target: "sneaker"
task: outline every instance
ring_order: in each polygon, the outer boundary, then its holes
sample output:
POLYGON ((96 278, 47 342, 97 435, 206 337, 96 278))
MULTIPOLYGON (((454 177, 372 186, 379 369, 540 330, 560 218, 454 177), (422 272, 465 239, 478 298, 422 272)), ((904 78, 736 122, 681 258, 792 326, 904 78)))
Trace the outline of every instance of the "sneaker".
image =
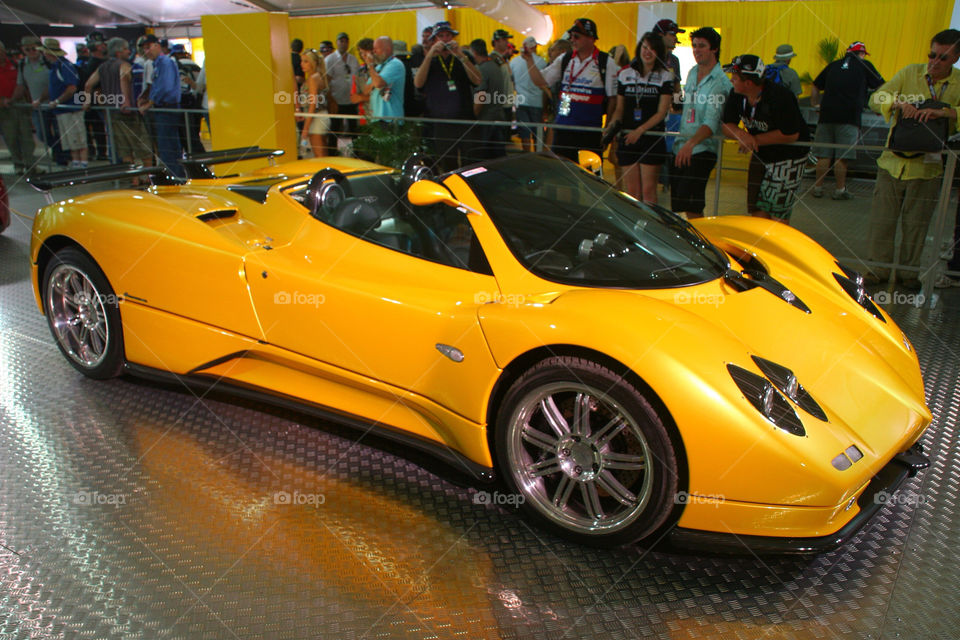
POLYGON ((849 191, 845 189, 841 190, 839 189, 835 189, 832 195, 832 200, 848 200, 854 197, 849 191))
POLYGON ((812 193, 813 197, 817 198, 821 198, 823 195, 823 188, 821 187, 815 186, 813 189, 812 193))
POLYGON ((944 274, 942 274, 937 280, 934 285, 934 287, 939 289, 955 287, 960 287, 960 280, 950 277, 944 274))

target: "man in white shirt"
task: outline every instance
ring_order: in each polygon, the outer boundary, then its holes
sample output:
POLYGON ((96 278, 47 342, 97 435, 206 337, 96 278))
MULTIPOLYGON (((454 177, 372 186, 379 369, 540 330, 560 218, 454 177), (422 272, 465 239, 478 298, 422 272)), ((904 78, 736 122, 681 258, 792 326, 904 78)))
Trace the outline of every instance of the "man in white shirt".
POLYGON ((572 52, 560 56, 541 72, 535 65, 532 52, 525 48, 522 55, 527 64, 529 75, 534 84, 545 90, 557 82, 561 82, 559 102, 557 109, 556 124, 593 128, 595 130, 558 129, 554 137, 553 150, 556 154, 576 160, 581 149, 602 153, 601 129, 604 114, 611 117, 615 106, 617 65, 608 54, 597 49, 595 43, 598 38, 596 26, 591 19, 581 18, 568 30, 572 46, 572 52))
MULTIPOLYGON (((358 72, 360 64, 356 57, 349 52, 349 37, 347 33, 340 32, 336 40, 336 50, 327 56, 324 61, 330 82, 331 95, 337 104, 337 113, 344 115, 358 115, 358 105, 351 102, 351 90, 352 76, 358 72)), ((331 122, 331 131, 336 134, 351 134, 357 130, 357 119, 333 118, 331 122)))

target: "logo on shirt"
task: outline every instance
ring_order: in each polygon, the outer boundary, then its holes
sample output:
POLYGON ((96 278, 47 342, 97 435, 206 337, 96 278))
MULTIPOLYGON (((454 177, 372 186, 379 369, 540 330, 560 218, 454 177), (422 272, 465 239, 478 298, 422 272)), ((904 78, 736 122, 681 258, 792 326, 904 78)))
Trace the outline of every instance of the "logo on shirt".
POLYGON ((760 132, 764 132, 768 131, 769 126, 766 121, 760 120, 754 118, 742 117, 741 121, 748 130, 752 129, 756 130, 760 132))

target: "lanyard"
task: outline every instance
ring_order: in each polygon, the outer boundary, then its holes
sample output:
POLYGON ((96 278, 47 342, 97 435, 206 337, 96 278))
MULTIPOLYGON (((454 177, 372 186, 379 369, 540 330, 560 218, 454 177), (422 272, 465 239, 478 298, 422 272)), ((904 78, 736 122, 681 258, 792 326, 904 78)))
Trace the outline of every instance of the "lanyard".
POLYGON ((938 97, 936 93, 934 84, 930 75, 928 73, 926 76, 927 85, 933 99, 934 100, 941 100, 944 94, 949 83, 945 81, 941 87, 940 96, 938 97))
MULTIPOLYGON (((760 103, 760 98, 758 97, 757 103, 753 105, 750 114, 749 119, 752 120, 754 119, 757 109, 760 103)), ((748 105, 748 99, 745 95, 743 98, 743 108, 742 110, 745 115, 748 105)))
MULTIPOLYGON (((598 51, 595 47, 590 60, 584 62, 577 73, 573 75, 573 63, 575 59, 580 59, 575 55, 574 55, 569 68, 569 75, 568 86, 572 86, 573 83, 579 76, 589 65, 591 61, 598 61, 598 51)), ((599 62, 598 67, 599 69, 599 62)))
POLYGON ((450 63, 448 68, 444 63, 442 55, 438 57, 441 67, 444 71, 449 80, 452 80, 452 71, 454 64, 454 57, 451 53, 450 59, 451 57, 450 63))

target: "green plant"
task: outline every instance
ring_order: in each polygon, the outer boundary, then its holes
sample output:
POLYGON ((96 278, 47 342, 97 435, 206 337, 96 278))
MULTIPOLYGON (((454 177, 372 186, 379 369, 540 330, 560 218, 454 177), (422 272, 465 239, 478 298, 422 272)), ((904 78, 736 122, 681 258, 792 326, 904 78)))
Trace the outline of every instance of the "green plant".
POLYGON ((836 60, 840 57, 840 42, 838 38, 825 38, 818 42, 818 51, 819 55, 826 65, 827 65, 836 60))
POLYGON ((412 154, 423 150, 422 142, 418 125, 407 121, 402 124, 395 122, 376 122, 366 124, 360 127, 359 134, 352 143, 353 152, 357 157, 395 168, 401 168, 402 163, 412 154))

